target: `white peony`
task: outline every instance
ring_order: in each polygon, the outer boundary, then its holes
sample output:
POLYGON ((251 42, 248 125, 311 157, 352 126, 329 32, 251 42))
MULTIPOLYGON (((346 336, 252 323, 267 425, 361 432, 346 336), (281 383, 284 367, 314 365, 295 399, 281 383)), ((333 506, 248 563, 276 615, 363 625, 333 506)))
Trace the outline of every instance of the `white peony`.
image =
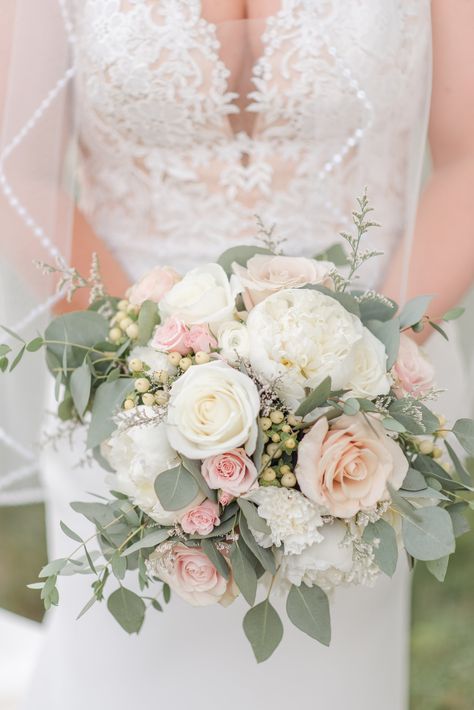
POLYGON ((364 326, 362 339, 357 342, 354 348, 354 360, 353 371, 347 386, 350 391, 350 396, 355 397, 367 398, 371 399, 389 392, 391 384, 391 380, 387 372, 387 357, 385 346, 364 326))
POLYGON ((235 295, 232 290, 226 272, 217 264, 210 264, 193 269, 188 272, 183 279, 173 286, 160 302, 160 311, 163 321, 167 318, 174 316, 189 326, 196 324, 208 324, 213 331, 221 323, 232 318, 235 302, 235 295))
POLYGON ((323 539, 319 529, 323 524, 320 507, 310 501, 298 491, 273 487, 261 487, 244 496, 258 505, 258 515, 266 521, 272 533, 266 534, 252 530, 257 543, 263 547, 280 547, 283 543, 285 555, 299 555, 302 551, 323 539))
POLYGON ((305 388, 316 388, 327 376, 331 377, 333 389, 341 389, 347 386, 353 371, 356 345, 363 337, 363 327, 361 321, 334 299, 318 291, 303 288, 283 291, 276 293, 254 307, 248 317, 247 324, 250 346, 250 361, 255 370, 269 381, 279 381, 279 394, 290 408, 296 408, 305 396, 305 388))
MULTIPOLYGON (((164 525, 171 525, 178 521, 188 509, 180 511, 165 511, 158 499, 154 489, 154 483, 158 475, 176 466, 180 462, 176 452, 170 445, 166 433, 166 427, 162 422, 145 426, 136 426, 128 428, 120 428, 116 430, 103 448, 104 455, 116 472, 113 482, 113 487, 131 498, 134 504, 144 511, 157 522, 164 525)), ((197 501, 193 501, 193 505, 202 501, 202 496, 197 501)), ((145 410, 150 408, 138 407, 145 410)))
POLYGON ((221 354, 227 362, 234 364, 238 362, 238 358, 248 358, 250 348, 248 332, 246 325, 241 322, 235 321, 227 321, 219 326, 217 333, 218 347, 220 348, 221 354))
POLYGON ((244 446, 247 453, 252 454, 255 449, 258 430, 257 419, 260 407, 260 400, 256 386, 249 377, 221 361, 202 365, 192 366, 172 385, 169 402, 167 430, 170 443, 180 453, 192 459, 203 459, 244 446))
POLYGON ((284 555, 281 564, 281 570, 282 576, 294 585, 299 586, 304 583, 308 586, 318 585, 324 589, 329 590, 343 583, 353 568, 353 548, 352 543, 345 540, 347 529, 344 523, 338 521, 325 525, 320 531, 321 541, 315 543, 297 555, 284 555))
POLYGON ((148 346, 136 346, 131 352, 127 362, 129 362, 134 359, 139 359, 149 367, 151 371, 165 371, 173 375, 176 372, 177 368, 172 365, 169 360, 167 354, 166 354, 148 346))

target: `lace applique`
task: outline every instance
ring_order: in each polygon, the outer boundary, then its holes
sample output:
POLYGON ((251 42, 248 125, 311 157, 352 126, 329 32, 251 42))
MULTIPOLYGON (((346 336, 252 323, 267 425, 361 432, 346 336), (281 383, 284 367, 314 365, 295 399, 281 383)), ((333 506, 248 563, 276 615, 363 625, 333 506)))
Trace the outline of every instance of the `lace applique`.
MULTIPOLYGON (((416 191, 417 162, 422 151, 429 86, 429 0, 282 0, 281 10, 264 22, 260 42, 263 50, 252 67, 246 107, 232 89, 236 77, 221 59, 222 31, 202 18, 200 0, 82 0, 77 6, 79 120, 81 144, 80 203, 98 233, 104 237, 135 276, 153 259, 188 267, 198 259, 212 259, 231 242, 253 239, 256 213, 267 223, 276 223, 291 253, 313 253, 333 243, 357 196, 367 184, 385 230, 376 245, 388 253, 407 227, 408 205, 416 191), (251 132, 234 131, 232 118, 244 111, 256 116, 251 132)), ((252 33, 255 23, 239 24, 252 33)))

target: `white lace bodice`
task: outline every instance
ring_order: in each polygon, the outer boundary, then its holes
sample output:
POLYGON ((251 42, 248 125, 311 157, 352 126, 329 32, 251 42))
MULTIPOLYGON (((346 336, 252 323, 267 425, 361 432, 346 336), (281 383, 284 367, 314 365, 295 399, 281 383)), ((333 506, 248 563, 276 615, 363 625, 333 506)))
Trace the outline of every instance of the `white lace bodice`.
POLYGON ((168 262, 184 268, 199 260, 212 260, 230 244, 255 239, 255 214, 268 224, 276 223, 278 234, 287 239, 287 252, 313 254, 334 242, 365 185, 384 229, 377 232, 376 246, 389 254, 395 242, 411 228, 425 130, 430 74, 430 0, 282 0, 280 11, 266 20, 236 22, 216 27, 201 17, 201 0, 80 0, 76 7, 80 149, 80 203, 98 233, 106 239, 135 277, 151 262, 168 262))

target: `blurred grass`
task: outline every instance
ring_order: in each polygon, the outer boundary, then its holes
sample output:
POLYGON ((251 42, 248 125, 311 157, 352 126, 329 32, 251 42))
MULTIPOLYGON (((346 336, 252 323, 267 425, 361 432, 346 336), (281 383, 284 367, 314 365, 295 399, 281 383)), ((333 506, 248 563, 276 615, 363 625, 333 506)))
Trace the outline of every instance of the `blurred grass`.
MULTIPOLYGON (((414 578, 412 630, 411 710, 472 710, 474 706, 474 564, 474 534, 459 539, 457 554, 451 561, 445 584, 440 584, 428 573, 424 565, 418 565, 414 578)), ((46 558, 44 519, 44 510, 40 505, 20 508, 0 509, 0 606, 33 619, 40 620, 43 612, 38 593, 27 589, 25 585, 33 581, 46 558)))

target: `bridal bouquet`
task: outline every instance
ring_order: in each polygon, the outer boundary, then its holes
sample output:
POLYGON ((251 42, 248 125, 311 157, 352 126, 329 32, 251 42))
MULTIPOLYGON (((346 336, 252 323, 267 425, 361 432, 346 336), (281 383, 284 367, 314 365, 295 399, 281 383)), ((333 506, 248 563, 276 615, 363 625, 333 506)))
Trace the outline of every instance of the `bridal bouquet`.
MULTIPOLYGON (((12 367, 26 350, 46 349, 48 367, 55 376, 60 418, 86 426, 88 447, 108 472, 110 500, 71 503, 74 510, 88 518, 96 528, 93 537, 86 541, 62 522, 62 530, 78 544, 71 556, 51 562, 41 571, 41 595, 47 608, 58 603, 57 575, 91 572, 93 595, 81 614, 103 598, 110 581, 115 588, 107 598, 108 609, 128 633, 139 632, 148 607, 161 611, 173 591, 192 605, 231 604, 240 593, 249 606, 242 625, 259 663, 269 657, 281 641, 284 626, 272 602, 273 595, 286 595, 286 613, 293 624, 325 645, 331 642, 329 596, 340 585, 373 584, 380 574, 394 575, 400 553, 425 562, 436 579, 443 580, 457 535, 465 532, 471 480, 458 455, 458 445, 474 455, 474 422, 461 418, 451 427, 428 406, 436 396, 433 367, 407 333, 431 326, 443 333, 440 323, 461 315, 456 308, 435 321, 425 314, 430 298, 418 297, 399 310, 394 302, 376 293, 355 288, 357 270, 374 253, 361 250, 362 239, 369 228, 367 199, 361 199, 354 215, 355 235, 346 234, 346 265, 340 269, 326 256, 326 260, 279 255, 270 234, 265 247, 234 247, 218 260, 180 275, 168 267, 156 267, 119 300, 104 293, 94 268, 90 309, 54 318, 43 336, 24 344, 12 367), (98 550, 89 550, 91 540, 98 542, 98 550)), ((8 368, 10 352, 2 345, 0 366, 8 368)))

